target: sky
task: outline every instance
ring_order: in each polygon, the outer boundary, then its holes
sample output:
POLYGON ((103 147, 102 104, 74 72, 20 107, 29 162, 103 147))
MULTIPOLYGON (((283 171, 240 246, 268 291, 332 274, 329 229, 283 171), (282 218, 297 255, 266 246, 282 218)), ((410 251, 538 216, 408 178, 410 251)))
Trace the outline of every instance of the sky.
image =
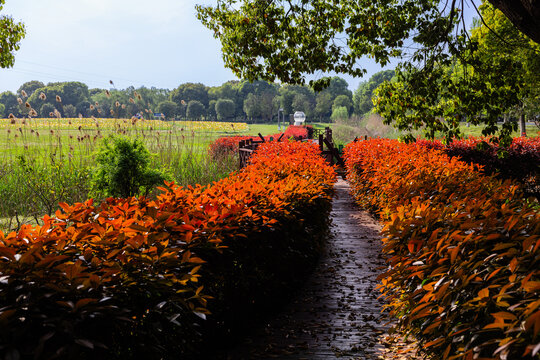
MULTIPOLYGON (((44 83, 62 81, 82 81, 92 88, 110 88, 109 80, 113 81, 115 87, 120 90, 130 86, 138 87, 142 86, 173 89, 186 82, 199 82, 209 86, 217 86, 229 80, 237 79, 230 70, 224 67, 219 40, 213 38, 212 32, 203 26, 196 17, 195 4, 212 5, 216 0, 8 0, 0 15, 9 15, 25 24, 27 33, 16 56, 15 67, 8 69, 0 69, 0 92, 8 90, 14 92, 25 82, 38 79, 44 83)), ((353 91, 373 74, 383 69, 371 60, 365 59, 360 63, 368 72, 363 78, 339 75, 346 80, 353 91)), ((384 69, 395 67, 395 62, 384 69)))
MULTIPOLYGON (((14 92, 25 82, 36 79, 45 83, 60 81, 82 81, 92 88, 110 88, 109 80, 113 81, 116 88, 121 89, 131 86, 138 87, 142 86, 173 89, 186 82, 199 82, 209 86, 217 86, 229 80, 237 79, 230 70, 224 67, 219 40, 213 38, 212 32, 203 26, 196 17, 195 4, 211 5, 215 3, 210 0, 11 0, 7 0, 1 15, 8 15, 25 24, 27 33, 21 44, 20 50, 15 53, 15 67, 8 69, 0 69, 0 92, 8 90, 14 92)), ((368 70, 367 76, 362 79, 342 76, 348 83, 351 90, 355 90, 360 82, 382 69, 373 62, 366 60, 364 64, 368 70)))

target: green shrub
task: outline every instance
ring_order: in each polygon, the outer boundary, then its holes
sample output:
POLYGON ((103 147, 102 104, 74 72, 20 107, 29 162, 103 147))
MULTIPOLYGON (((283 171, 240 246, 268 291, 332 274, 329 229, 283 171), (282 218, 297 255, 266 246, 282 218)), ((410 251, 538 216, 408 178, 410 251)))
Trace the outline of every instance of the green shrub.
POLYGON ((142 141, 136 139, 132 139, 114 136, 110 136, 104 139, 98 149, 96 158, 97 166, 93 177, 92 184, 93 189, 97 194, 124 198, 143 194, 147 195, 154 186, 165 181, 165 175, 161 172, 157 170, 149 168, 150 158, 150 153, 145 147, 142 141))

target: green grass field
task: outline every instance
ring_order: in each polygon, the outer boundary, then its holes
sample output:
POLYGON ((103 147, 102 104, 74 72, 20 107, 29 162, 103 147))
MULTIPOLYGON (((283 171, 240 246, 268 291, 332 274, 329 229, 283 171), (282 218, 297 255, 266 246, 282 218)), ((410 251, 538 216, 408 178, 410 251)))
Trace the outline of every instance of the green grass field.
POLYGON ((180 122, 142 121, 137 123, 124 119, 99 119, 99 122, 92 119, 1 119, 0 124, 0 195, 2 199, 0 203, 0 217, 3 223, 0 227, 6 230, 17 229, 22 223, 35 222, 45 214, 52 215, 58 208, 58 202, 73 203, 83 201, 94 196, 100 196, 92 192, 91 182, 95 165, 94 158, 102 138, 112 135, 141 139, 151 154, 151 167, 164 172, 168 180, 184 185, 207 184, 220 179, 237 169, 238 162, 235 156, 213 159, 208 156, 208 145, 218 137, 251 134, 255 131, 267 134, 272 127, 251 129, 244 123, 180 122))
MULTIPOLYGON (((481 126, 471 126, 467 127, 464 123, 460 128, 463 133, 467 136, 471 136, 478 137, 482 136, 482 131, 483 127, 481 126)), ((527 136, 531 137, 538 136, 540 131, 540 127, 539 129, 536 125, 526 125, 527 136)), ((512 133, 514 137, 520 136, 519 130, 512 133)))

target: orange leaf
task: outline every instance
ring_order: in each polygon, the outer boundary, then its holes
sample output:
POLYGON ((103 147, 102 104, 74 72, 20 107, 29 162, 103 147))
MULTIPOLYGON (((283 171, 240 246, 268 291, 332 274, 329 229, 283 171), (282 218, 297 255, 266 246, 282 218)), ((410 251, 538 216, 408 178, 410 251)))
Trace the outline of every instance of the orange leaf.
POLYGON ((518 262, 517 258, 514 257, 510 262, 509 266, 509 270, 510 269, 512 273, 514 273, 518 264, 518 262))
POLYGON ((481 290, 478 293, 478 297, 481 298, 485 298, 489 297, 489 288, 485 288, 481 290))
POLYGON ((454 263, 458 254, 460 249, 459 246, 457 246, 451 250, 450 253, 450 257, 451 263, 454 263))
POLYGON ((438 338, 438 339, 428 342, 422 347, 425 348, 426 348, 434 346, 435 347, 439 346, 444 342, 445 338, 438 338))

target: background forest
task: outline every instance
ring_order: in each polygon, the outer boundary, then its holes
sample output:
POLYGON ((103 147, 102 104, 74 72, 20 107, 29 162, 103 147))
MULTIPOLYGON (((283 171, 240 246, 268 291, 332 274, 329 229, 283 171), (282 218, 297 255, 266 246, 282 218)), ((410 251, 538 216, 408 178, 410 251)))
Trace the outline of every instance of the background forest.
POLYGON ((138 116, 149 119, 154 117, 154 113, 161 113, 168 119, 235 121, 255 123, 264 123, 276 121, 278 110, 282 108, 284 114, 292 114, 296 111, 304 111, 310 121, 328 122, 332 120, 349 118, 352 114, 361 115, 370 112, 373 107, 371 99, 373 91, 382 81, 391 79, 394 73, 392 69, 375 74, 369 81, 362 83, 354 94, 349 89, 346 81, 338 77, 332 78, 328 88, 320 92, 314 92, 309 86, 291 85, 283 85, 261 81, 228 81, 220 86, 210 87, 200 83, 183 83, 174 90, 142 87, 136 89, 132 87, 120 90, 113 87, 109 89, 88 88, 86 84, 79 82, 58 82, 45 84, 39 81, 26 82, 14 93, 7 91, 0 94, 0 118, 12 115, 19 118, 27 116, 30 108, 26 103, 38 112, 38 117, 74 117, 127 118, 138 116))

